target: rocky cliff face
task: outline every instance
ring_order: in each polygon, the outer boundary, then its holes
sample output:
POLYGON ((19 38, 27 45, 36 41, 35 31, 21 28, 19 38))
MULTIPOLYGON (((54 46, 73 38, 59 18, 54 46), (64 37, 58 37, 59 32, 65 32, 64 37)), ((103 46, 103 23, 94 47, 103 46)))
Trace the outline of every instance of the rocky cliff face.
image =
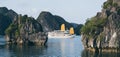
POLYGON ((19 44, 26 43, 30 44, 28 43, 31 43, 35 44, 33 43, 38 44, 45 44, 46 40, 47 42, 47 36, 45 32, 44 34, 41 24, 38 23, 40 22, 37 22, 34 18, 30 17, 29 17, 26 15, 23 16, 19 15, 20 16, 16 17, 9 27, 7 28, 5 32, 6 32, 6 41, 10 43, 18 43, 19 44))
MULTIPOLYGON (((120 4, 119 6, 120 2, 119 0, 108 0, 104 3, 103 7, 102 12, 98 12, 96 16, 87 21, 85 25, 83 26, 81 30, 82 32, 82 41, 85 48, 89 48, 102 49, 104 52, 104 49, 116 49, 120 49, 120 4)), ((120 50, 116 50, 118 51, 120 50)))
POLYGON ((5 7, 0 7, 0 35, 4 35, 5 33, 5 29, 7 29, 10 24, 11 22, 12 24, 12 22, 15 17, 16 15, 17 17, 17 13, 12 10, 9 10, 5 7))

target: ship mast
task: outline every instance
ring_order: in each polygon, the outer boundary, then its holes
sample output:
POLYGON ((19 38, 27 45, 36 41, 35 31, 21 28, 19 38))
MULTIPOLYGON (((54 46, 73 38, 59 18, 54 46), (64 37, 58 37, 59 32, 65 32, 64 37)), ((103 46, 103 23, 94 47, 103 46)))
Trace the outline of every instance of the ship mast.
POLYGON ((61 27, 61 31, 65 31, 65 24, 62 24, 61 27))
POLYGON ((72 26, 69 31, 69 32, 72 36, 74 33, 74 28, 72 26))

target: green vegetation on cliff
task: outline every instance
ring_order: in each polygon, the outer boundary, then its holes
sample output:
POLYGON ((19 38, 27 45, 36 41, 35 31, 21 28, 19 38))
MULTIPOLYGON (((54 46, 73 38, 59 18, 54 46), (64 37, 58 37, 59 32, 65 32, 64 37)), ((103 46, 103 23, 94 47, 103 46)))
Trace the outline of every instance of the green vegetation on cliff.
POLYGON ((34 18, 30 17, 29 17, 26 15, 23 16, 19 15, 14 21, 14 22, 10 24, 10 25, 6 30, 5 32, 7 36, 8 34, 9 36, 14 35, 16 37, 20 36, 22 34, 28 33, 29 34, 36 33, 41 31, 42 32, 43 31, 41 26, 34 18))
POLYGON ((110 1, 104 2, 103 7, 105 9, 106 9, 112 6, 115 7, 119 6, 118 5, 117 3, 113 3, 113 0, 108 0, 110 1))
POLYGON ((103 27, 106 23, 107 19, 105 18, 100 18, 94 17, 88 20, 87 21, 83 27, 82 26, 81 33, 87 35, 87 37, 92 38, 96 35, 98 35, 103 29, 103 27))
POLYGON ((6 29, 5 33, 8 34, 15 32, 16 29, 18 29, 17 25, 13 24, 9 24, 11 25, 6 29))

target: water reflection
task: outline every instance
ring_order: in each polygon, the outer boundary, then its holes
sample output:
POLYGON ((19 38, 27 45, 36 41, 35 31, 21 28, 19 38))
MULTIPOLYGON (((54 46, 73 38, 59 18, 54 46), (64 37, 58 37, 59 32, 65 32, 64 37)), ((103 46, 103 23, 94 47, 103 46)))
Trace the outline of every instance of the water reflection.
MULTIPOLYGON (((40 46, 36 46, 22 45, 7 45, 3 44, 1 45, 0 43, 0 57, 49 57, 47 56, 52 57, 81 57, 81 51, 83 50, 82 43, 80 41, 80 37, 77 37, 73 39, 49 39, 48 42, 47 46, 42 47, 40 46)), ((2 42, 1 39, 0 42, 2 42)))
POLYGON ((87 50, 83 50, 82 53, 81 57, 120 57, 120 53, 116 53, 110 52, 112 53, 108 52, 110 53, 98 53, 100 54, 92 52, 87 50))
POLYGON ((4 52, 5 53, 0 55, 0 56, 4 56, 9 57, 7 56, 14 57, 14 56, 21 57, 32 57, 33 56, 38 57, 42 55, 45 55, 43 54, 47 52, 43 51, 46 50, 47 47, 35 46, 21 45, 6 45, 4 46, 0 46, 1 47, 0 52, 0 53, 4 52))
POLYGON ((14 47, 14 46, 12 47, 16 49, 13 49, 12 48, 13 52, 15 52, 13 56, 17 56, 21 57, 25 56, 24 57, 37 56, 44 55, 45 51, 43 50, 46 50, 46 47, 34 46, 29 46, 25 45, 27 46, 18 46, 14 47))

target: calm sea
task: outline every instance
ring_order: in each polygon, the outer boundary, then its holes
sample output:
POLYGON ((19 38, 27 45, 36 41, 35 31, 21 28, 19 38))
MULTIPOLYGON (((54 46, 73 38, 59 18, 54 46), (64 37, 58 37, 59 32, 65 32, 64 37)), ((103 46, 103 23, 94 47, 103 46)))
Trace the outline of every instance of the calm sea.
POLYGON ((47 45, 43 47, 39 46, 34 46, 22 45, 24 46, 20 45, 8 45, 4 44, 7 42, 4 41, 4 37, 2 36, 0 36, 0 57, 120 57, 120 54, 118 53, 106 53, 96 54, 89 51, 85 50, 84 49, 81 42, 81 37, 79 36, 74 37, 76 38, 61 39, 49 39, 47 45))

